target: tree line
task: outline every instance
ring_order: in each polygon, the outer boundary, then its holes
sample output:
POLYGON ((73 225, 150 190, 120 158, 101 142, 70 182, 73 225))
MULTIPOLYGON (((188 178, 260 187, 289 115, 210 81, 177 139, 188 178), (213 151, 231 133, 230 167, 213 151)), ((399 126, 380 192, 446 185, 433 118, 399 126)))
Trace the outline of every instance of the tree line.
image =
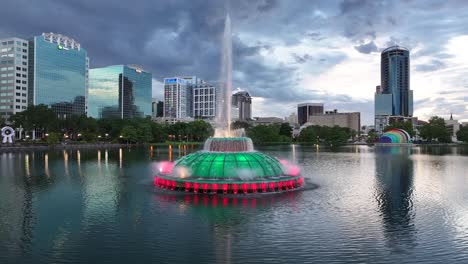
POLYGON ((154 122, 149 118, 120 119, 116 118, 108 119, 96 119, 82 115, 72 115, 65 118, 58 118, 54 111, 49 108, 45 105, 38 105, 36 106, 30 106, 24 111, 11 116, 3 125, 7 123, 17 129, 23 128, 23 138, 32 138, 34 133, 36 137, 49 143, 58 143, 63 140, 69 140, 87 142, 96 142, 100 141, 113 142, 143 143, 173 141, 203 141, 214 133, 211 125, 205 121, 199 120, 187 123, 165 124, 159 124, 154 122))

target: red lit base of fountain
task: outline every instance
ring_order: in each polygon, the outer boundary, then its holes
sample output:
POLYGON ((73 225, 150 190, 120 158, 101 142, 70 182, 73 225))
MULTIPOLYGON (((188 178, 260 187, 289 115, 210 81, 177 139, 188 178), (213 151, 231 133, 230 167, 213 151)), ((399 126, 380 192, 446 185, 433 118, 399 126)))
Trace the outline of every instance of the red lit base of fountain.
POLYGON ((197 193, 224 194, 238 194, 261 193, 267 193, 288 191, 300 188, 304 185, 304 177, 288 177, 288 179, 284 179, 272 181, 267 181, 236 183, 211 183, 191 181, 190 182, 181 180, 168 179, 158 176, 154 177, 154 184, 158 187, 170 190, 197 193))

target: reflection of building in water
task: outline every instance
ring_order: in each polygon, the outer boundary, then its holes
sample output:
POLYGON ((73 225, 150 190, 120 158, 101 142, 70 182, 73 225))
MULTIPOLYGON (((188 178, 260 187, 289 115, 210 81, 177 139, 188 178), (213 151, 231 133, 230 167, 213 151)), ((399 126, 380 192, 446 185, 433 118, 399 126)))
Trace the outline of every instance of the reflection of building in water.
POLYGON ((404 250, 408 246, 414 246, 415 236, 416 231, 414 225, 414 211, 412 206, 413 192, 413 162, 410 158, 410 148, 400 147, 380 147, 376 149, 376 194, 376 198, 380 212, 381 212, 384 234, 390 247, 395 250, 404 250))
POLYGON ((8 257, 15 257, 14 254, 22 254, 25 250, 29 250, 32 239, 33 218, 32 207, 32 188, 31 179, 27 174, 31 169, 32 161, 29 155, 27 160, 22 154, 2 153, 0 156, 0 192, 2 200, 0 204, 0 249, 8 249, 8 251, 2 250, 2 259, 9 263, 8 257))

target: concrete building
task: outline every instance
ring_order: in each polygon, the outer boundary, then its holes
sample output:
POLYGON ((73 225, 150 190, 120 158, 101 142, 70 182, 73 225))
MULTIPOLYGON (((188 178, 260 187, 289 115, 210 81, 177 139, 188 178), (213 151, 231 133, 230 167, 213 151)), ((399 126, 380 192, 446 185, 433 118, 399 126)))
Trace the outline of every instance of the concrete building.
POLYGON ((235 119, 233 117, 233 120, 237 120, 243 121, 252 119, 252 98, 248 92, 246 91, 236 91, 232 96, 232 105, 234 110, 232 111, 237 112, 232 116, 238 117, 235 119))
POLYGON ((90 69, 89 100, 88 116, 96 118, 120 118, 122 119, 152 116, 152 74, 144 71, 141 67, 134 65, 114 65, 101 68, 90 69))
POLYGON ((82 115, 87 113, 87 101, 89 60, 86 50, 82 48, 80 43, 69 37, 60 34, 52 33, 42 33, 42 35, 33 37, 31 41, 29 41, 28 66, 29 73, 27 82, 28 86, 28 104, 35 105, 43 104, 49 106, 59 117, 64 118, 71 115, 82 115))
POLYGON ((342 127, 346 127, 359 133, 361 127, 360 116, 360 112, 339 113, 336 109, 333 111, 327 111, 323 114, 310 115, 308 119, 309 121, 305 124, 306 126, 313 125, 333 127, 336 126, 342 127))
POLYGON ((191 111, 192 105, 192 94, 191 85, 193 82, 193 80, 187 80, 182 77, 176 77, 172 78, 164 78, 164 117, 168 118, 179 119, 183 119, 190 118, 192 115, 191 111))
POLYGON ((297 112, 298 121, 299 125, 302 125, 309 121, 309 116, 323 114, 324 110, 324 105, 321 103, 305 103, 301 104, 298 104, 297 108, 298 114, 297 112))
POLYGON ((410 63, 409 50, 399 46, 392 46, 381 52, 381 85, 376 87, 374 105, 375 103, 375 127, 377 133, 382 133, 385 128, 383 120, 386 120, 386 116, 394 116, 413 117, 413 92, 410 88, 410 63))
POLYGON ((198 119, 214 119, 216 114, 216 93, 217 89, 216 89, 215 85, 206 83, 202 82, 204 83, 199 83, 192 85, 193 103, 193 118, 198 119))
POLYGON ((28 80, 29 76, 28 65, 28 41, 18 38, 0 39, 0 121, 6 120, 11 116, 26 109, 28 105, 28 80))

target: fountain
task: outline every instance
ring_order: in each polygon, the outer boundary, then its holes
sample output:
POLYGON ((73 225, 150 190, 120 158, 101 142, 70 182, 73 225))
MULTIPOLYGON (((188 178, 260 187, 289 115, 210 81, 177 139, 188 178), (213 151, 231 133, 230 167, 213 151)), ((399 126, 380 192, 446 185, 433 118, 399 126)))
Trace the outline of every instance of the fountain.
POLYGON ((219 97, 217 106, 215 135, 205 142, 203 150, 181 158, 174 163, 170 162, 160 162, 158 174, 154 177, 154 184, 158 187, 175 191, 181 191, 199 193, 219 193, 224 194, 282 192, 296 189, 303 186, 304 180, 298 167, 284 160, 280 160, 260 152, 254 150, 252 140, 246 137, 244 130, 234 130, 230 129, 231 119, 232 77, 232 44, 231 23, 229 14, 226 18, 223 39, 223 45, 219 97))

